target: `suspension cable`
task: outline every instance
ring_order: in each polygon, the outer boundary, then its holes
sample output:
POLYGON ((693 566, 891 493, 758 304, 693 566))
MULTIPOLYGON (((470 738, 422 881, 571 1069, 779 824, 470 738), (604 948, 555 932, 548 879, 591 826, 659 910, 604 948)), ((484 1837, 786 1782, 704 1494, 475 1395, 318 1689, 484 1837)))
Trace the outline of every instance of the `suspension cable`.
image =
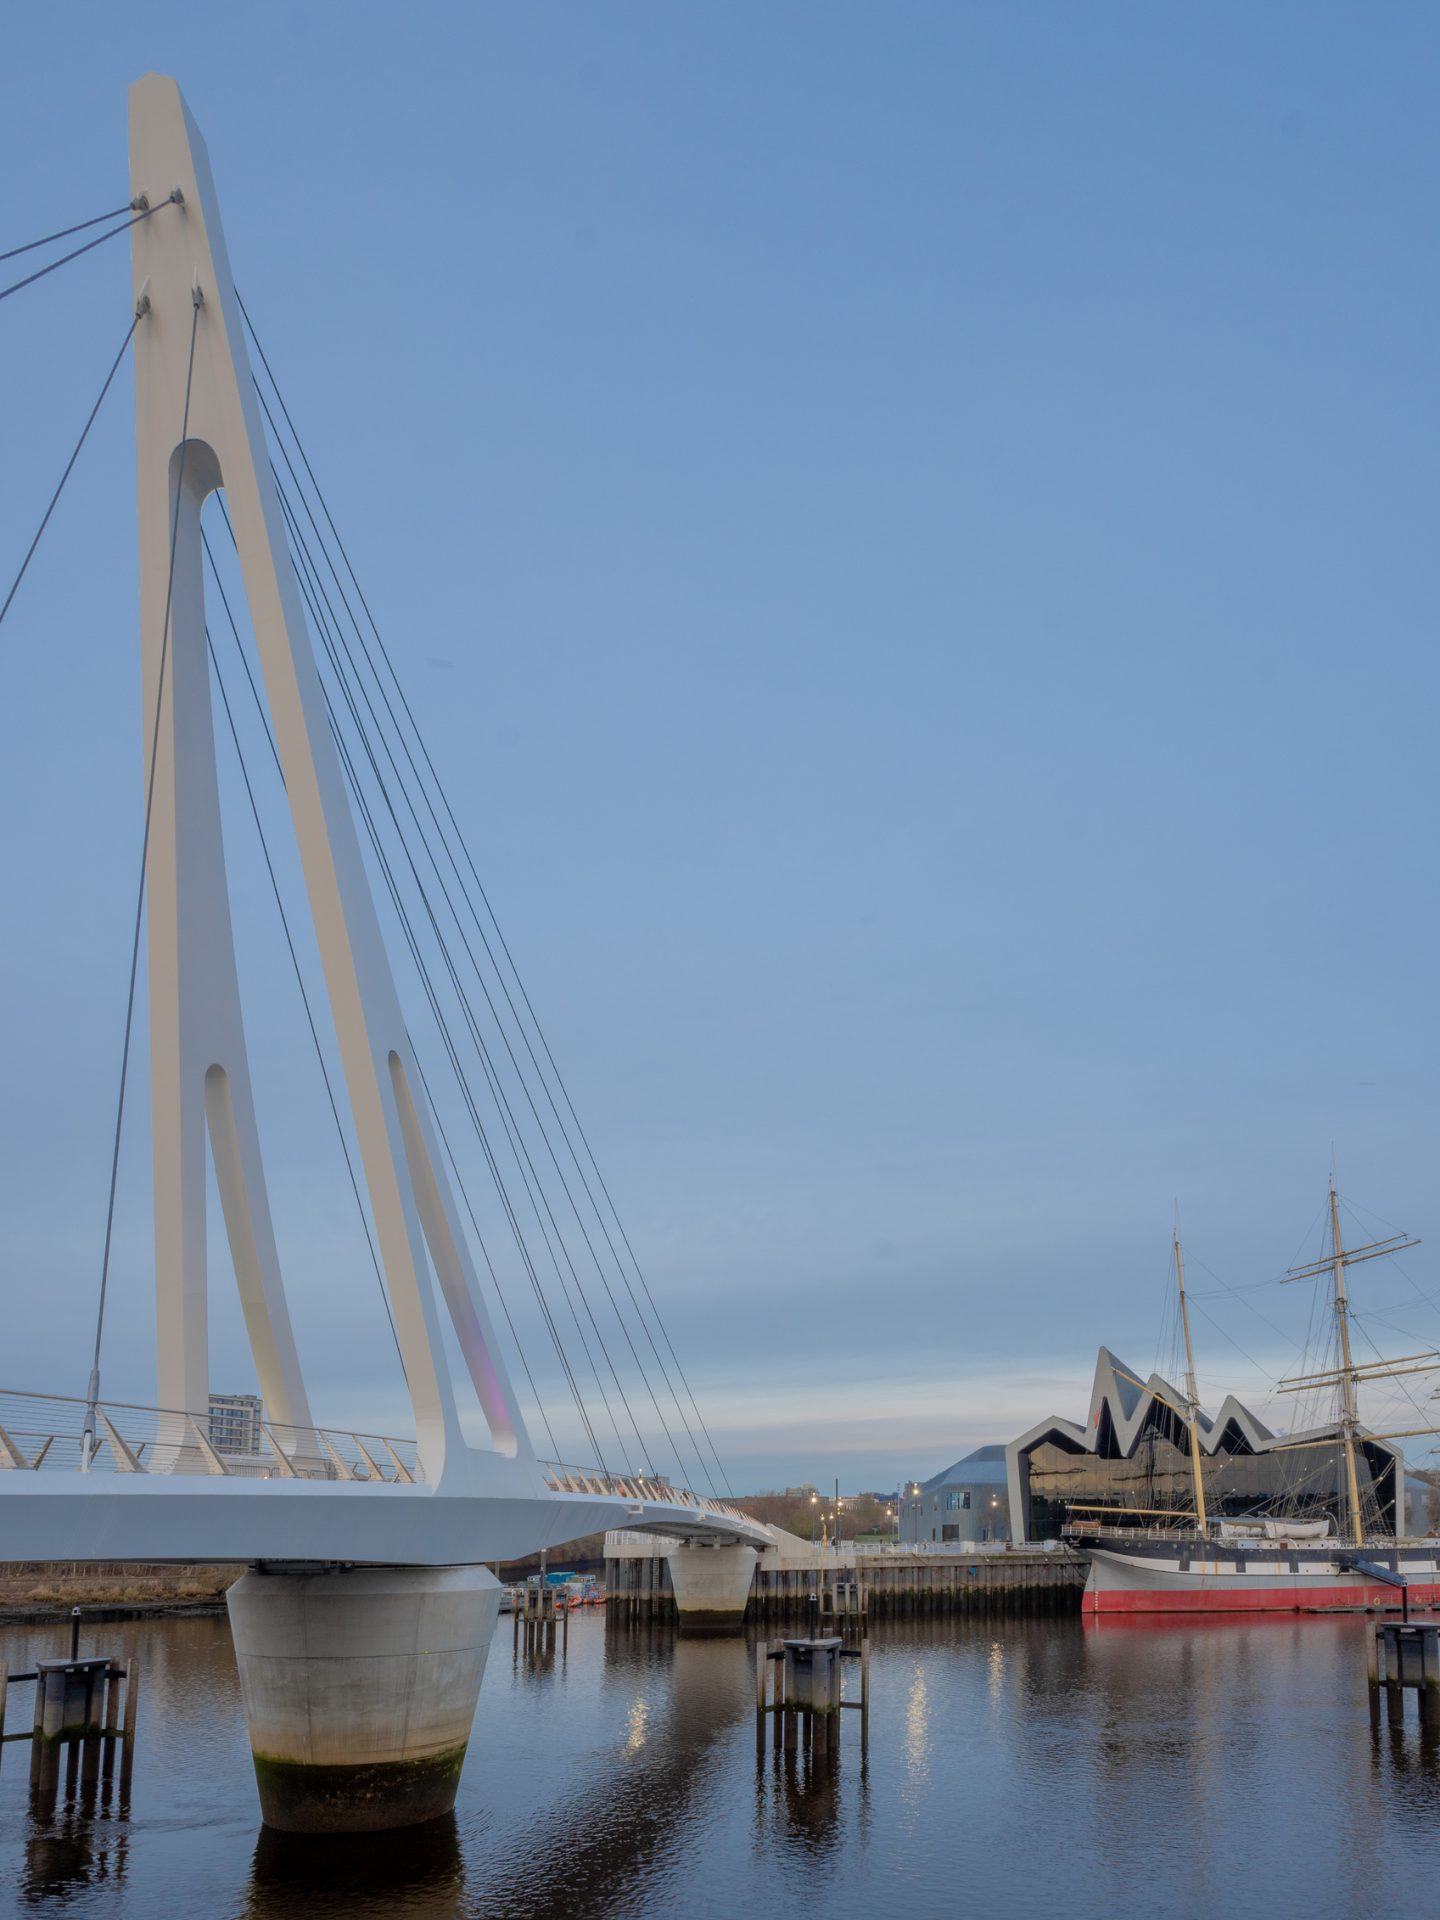
MULTIPOLYGON (((422 974, 422 979, 445 1044, 490 1164, 492 1172, 506 1205, 514 1232, 544 1319, 575 1398, 581 1420, 587 1431, 591 1448, 597 1459, 603 1460, 597 1439, 590 1425, 581 1397, 552 1316, 519 1229, 518 1219, 514 1215, 504 1191, 503 1181, 493 1157, 470 1092, 464 1081, 463 1072, 423 962, 400 900, 396 886, 363 799, 356 784, 354 771, 342 742, 337 736, 337 745, 342 757, 342 764, 353 793, 362 812, 395 906, 403 921, 405 933, 422 974)), ((529 1362, 482 1234, 467 1192, 459 1176, 453 1153, 438 1113, 431 1101, 432 1111, 469 1215, 487 1267, 495 1284, 495 1289, 542 1420, 557 1456, 560 1450, 556 1444, 547 1409, 535 1383, 529 1362)), ((223 582, 206 538, 206 550, 212 573, 234 635, 256 710, 281 782, 283 787, 284 775, 268 717, 246 655, 240 643, 238 631, 223 582)), ((322 631, 323 624, 309 595, 305 576, 297 571, 297 579, 304 593, 318 632, 322 631)), ((223 496, 216 496, 222 516, 233 545, 238 548, 223 496)), ((417 1056, 416 1065, 428 1099, 429 1089, 423 1068, 417 1056)), ((335 727, 334 712, 330 709, 331 727, 335 727)), ((324 695, 328 709, 330 705, 328 693, 324 695)))
MULTIPOLYGON (((223 677, 207 625, 207 645, 228 724, 303 1006, 374 1272, 403 1373, 405 1364, 359 1183, 299 961, 223 677)), ((473 1212, 437 1113, 434 1118, 478 1241, 552 1448, 559 1455, 549 1420, 473 1212)), ((284 775, 275 742, 209 541, 201 528, 205 553, 263 728, 283 789, 284 775)), ((428 1101, 429 1088, 417 1057, 416 1064, 428 1101)))
MULTIPOLYGON (((596 1387, 615 1433, 617 1444, 625 1451, 613 1411, 599 1377, 598 1369, 569 1291, 541 1211, 545 1196, 533 1179, 533 1165, 527 1170, 524 1157, 524 1145, 506 1104, 471 1011, 465 1001, 447 952, 441 940, 441 950, 473 1037, 513 1155, 558 1281, 566 1298, 588 1361, 595 1376, 596 1387)), ((312 561, 298 526, 293 519, 287 498, 281 491, 280 500, 298 561, 296 576, 314 625, 361 746, 393 826, 399 831, 399 823, 352 692, 336 653, 331 631, 332 612, 316 597, 319 584, 312 561)), ((337 730, 337 743, 355 802, 360 809, 399 918, 437 1019, 453 1050, 453 1042, 448 1039, 448 1024, 441 1013, 428 966, 424 959, 408 912, 403 903, 391 864, 383 849, 372 810, 365 799, 353 758, 340 736, 334 708, 327 695, 327 703, 330 707, 332 727, 337 730)), ((433 915, 402 834, 400 844, 434 931, 438 934, 433 915)), ((603 1352, 603 1342, 567 1253, 566 1260, 603 1352)), ((492 1162, 492 1170, 508 1203, 498 1166, 492 1162)), ((454 1054, 453 1063, 459 1076, 458 1054, 454 1054)), ((557 1234, 557 1242, 565 1253, 563 1241, 557 1234)))
MULTIPOLYGON (((604 1455, 540 1282, 513 1205, 501 1175, 432 982, 345 743, 326 694, 330 726, 354 804, 358 808, 442 1040, 483 1151, 514 1238, 575 1399, 579 1416, 597 1462, 607 1472, 604 1455)), ((588 1361, 596 1379, 597 1390, 619 1438, 618 1430, 575 1309, 547 1238, 546 1245, 588 1361)))
POLYGON ((552 1457, 559 1463, 560 1453, 546 1408, 537 1388, 523 1344, 520 1339, 487 1246, 438 1109, 434 1102, 426 1075, 407 1029, 407 1036, 425 1097, 442 1144, 455 1186, 460 1194, 504 1315, 552 1449, 552 1457))
MULTIPOLYGON (((651 1382, 636 1350, 635 1344, 562 1167, 561 1167, 553 1142, 535 1103, 530 1084, 517 1057, 485 977, 462 924, 453 899, 436 857, 422 820, 419 818, 407 786, 402 769, 397 764, 380 718, 346 641, 327 591, 317 575, 313 558, 309 556, 309 546, 277 472, 277 485, 287 515, 287 521, 298 548, 305 552, 314 577, 314 590, 324 595, 326 606, 335 630, 335 636, 349 663, 357 687, 370 715, 373 725, 388 760, 398 787, 419 836, 468 959, 494 1020, 521 1089, 528 1105, 624 1339, 657 1416, 657 1421, 680 1468, 682 1480, 688 1476, 680 1458, 680 1452, 670 1431, 651 1382)), ((395 711, 370 653, 365 638, 345 593, 345 590, 326 549, 322 534, 304 492, 263 390, 256 388, 273 435, 290 473, 298 497, 303 506, 341 600, 347 612, 356 637, 392 726, 409 766, 496 976, 496 977, 538 1079, 539 1078, 546 1100, 565 1140, 570 1156, 575 1166, 587 1198, 593 1210, 624 1287, 671 1398, 673 1399, 702 1475, 711 1484, 712 1491, 716 1489, 713 1477, 691 1429, 673 1383, 672 1383, 628 1276, 616 1252, 608 1228, 592 1193, 571 1141, 565 1130, 565 1124, 557 1109, 523 1023, 520 1019, 502 971, 499 967, 482 924, 476 912, 401 728, 400 728, 395 711)), ((442 952, 445 952, 447 966, 454 968, 442 939, 442 952)), ((625 1401, 624 1390, 616 1374, 616 1387, 625 1401)), ((395 825, 403 844, 404 834, 397 818, 395 825)), ((466 1001, 457 979, 455 983, 457 993, 466 1001)), ((551 1223, 559 1236, 558 1225, 551 1214, 551 1223)), ((596 1331, 603 1350, 603 1337, 599 1333, 598 1325, 596 1331)), ((433 921, 433 911, 430 909, 428 900, 424 901, 433 921)), ((473 1015, 470 1015, 467 1002, 465 1010, 473 1025, 473 1015)), ((476 1033, 477 1045, 484 1046, 476 1033)), ((387 800, 393 818, 393 805, 387 800)), ((571 1273, 579 1286, 578 1275, 571 1273)), ((437 940, 442 938, 436 926, 437 940)), ((418 887, 420 884, 418 874, 415 876, 418 887)), ((421 886, 422 899, 425 898, 423 886, 421 886)), ((627 1413, 631 1412, 626 1401, 627 1413)), ((641 1438, 636 1427, 637 1439, 641 1438)), ((631 1414, 632 1427, 635 1424, 631 1414)), ((303 460, 303 449, 300 449, 303 460)), ((590 1311, 587 1301, 587 1312, 590 1311)))
POLYGON ((0 252, 0 263, 53 243, 106 221, 116 219, 126 213, 145 209, 149 202, 142 197, 138 197, 124 205, 18 246, 0 252))
POLYGON ((82 1465, 86 1470, 94 1447, 96 1406, 99 1390, 99 1371, 110 1262, 139 955, 169 643, 179 515, 182 501, 197 330, 203 298, 197 285, 192 296, 192 319, 180 440, 180 451, 168 562, 166 592, 157 678, 155 712, 151 735, 144 822, 130 960, 126 1012, 113 1141, 92 1368, 87 1386, 87 1405, 82 1441, 82 1465))
POLYGON ((148 298, 138 306, 118 352, 107 374, 78 439, 2 605, 0 605, 0 624, 4 620, 48 524, 141 319, 148 310, 148 298))
MULTIPOLYGON (((219 594, 261 725, 282 789, 288 794, 288 787, 267 711, 261 697, 238 631, 238 626, 206 533, 202 524, 201 537, 213 580, 219 594)), ((215 497, 228 530, 230 525, 222 493, 217 493, 215 497)))
MULTIPOLYGON (((519 1220, 479 1115, 426 962, 379 835, 371 809, 366 801, 352 757, 341 736, 333 707, 327 697, 331 725, 353 800, 360 812, 417 970, 470 1114, 523 1261, 530 1273, 543 1307, 543 1294, 519 1220)), ((511 1120, 503 1108, 488 1057, 481 1051, 482 1065, 523 1184, 563 1296, 575 1323, 577 1334, 595 1380, 596 1388, 629 1471, 628 1452, 620 1435, 619 1426, 600 1377, 599 1370, 540 1210, 540 1203, 522 1160, 511 1120)), ((576 1386, 577 1404, 597 1458, 603 1469, 604 1457, 576 1386)), ((325 630, 317 609, 312 605, 311 616, 324 642, 325 630)), ((567 1373, 570 1367, 557 1335, 557 1346, 567 1373)), ((590 1309, 577 1280, 576 1288, 589 1315, 590 1309)))
POLYGON ((101 245, 106 241, 123 233, 151 217, 166 205, 182 203, 184 197, 177 187, 167 198, 153 206, 147 206, 133 217, 12 284, 0 290, 0 300, 3 300, 101 245))
MULTIPOLYGON (((420 731, 393 662, 362 589, 279 385, 242 298, 236 292, 246 326, 275 396, 289 432, 348 575, 412 731, 444 811, 529 1015, 557 1086, 719 1474, 728 1491, 729 1483, 710 1433, 705 1423, 693 1390, 682 1366, 649 1284, 636 1256, 607 1184, 597 1162, 592 1146, 582 1126, 567 1088, 478 873, 472 856, 420 731)), ((591 1190, 562 1117, 557 1109, 543 1068, 534 1053, 523 1020, 520 1020, 502 970, 498 967, 474 907, 462 882, 462 892, 492 963, 496 966, 497 977, 558 1125, 613 1254, 615 1250, 602 1214, 591 1190)), ((409 760, 427 808, 434 820, 434 808, 424 781, 416 767, 403 731, 396 721, 377 674, 375 676, 407 760, 409 760)), ((353 626, 354 624, 363 649, 366 645, 317 526, 316 535, 353 626)), ((283 438, 279 432, 263 393, 255 383, 276 441, 289 466, 283 438)), ((642 1326, 645 1327, 647 1339, 654 1351, 654 1342, 628 1279, 621 1264, 622 1277, 642 1326)), ((304 498, 304 490, 291 466, 292 478, 313 527, 316 525, 304 498)), ((679 1409, 678 1396, 665 1375, 665 1368, 657 1350, 655 1355, 672 1396, 676 1398, 681 1417, 690 1432, 682 1410, 679 1409)), ((442 828, 435 821, 452 870, 455 862, 442 828)), ((372 675, 377 672, 370 661, 372 675)))
MULTIPOLYGON (((540 1114, 535 1103, 534 1097, 506 1032, 504 1025, 474 953, 471 948, 445 879, 429 843, 423 824, 418 815, 406 789, 403 774, 385 737, 383 726, 367 691, 334 612, 334 608, 323 585, 314 570, 314 561, 309 552, 308 544, 295 516, 293 507, 286 494, 282 483, 277 474, 276 478, 281 497, 282 505, 286 512, 293 536, 303 549, 312 572, 312 587, 324 596, 326 606, 334 631, 334 641, 349 663, 355 686, 364 702, 380 744, 389 763, 397 787, 406 806, 416 831, 419 835, 444 900, 454 922, 463 947, 473 969, 499 1033, 519 1085, 524 1094, 537 1128, 543 1141, 570 1208, 590 1256, 617 1323, 628 1348, 636 1370, 650 1398, 657 1416, 657 1421, 668 1445, 680 1469, 682 1483, 688 1476, 675 1441, 670 1432, 652 1385, 646 1373, 625 1320, 590 1236, 573 1195, 540 1114)), ((414 865, 413 857, 409 853, 407 845, 406 854, 416 885, 420 892, 422 901, 431 920, 437 940, 440 942, 442 954, 445 959, 447 967, 451 972, 455 989, 467 1011, 467 1018, 473 1029, 475 1026, 473 1015, 468 1006, 468 999, 464 994, 458 979, 454 973, 454 969, 447 945, 437 923, 424 886, 414 865)), ((615 1378, 617 1390, 635 1429, 637 1440, 648 1455, 649 1450, 645 1445, 636 1423, 623 1387, 611 1362, 611 1371, 615 1378)), ((406 846, 403 828, 395 813, 382 779, 381 787, 395 827, 401 839, 402 846, 406 846)), ((709 1479, 708 1470, 691 1435, 691 1443, 695 1450, 697 1463, 700 1467, 702 1473, 709 1479)), ((558 1238, 560 1236, 560 1228, 549 1208, 549 1203, 546 1199, 546 1209, 550 1216, 551 1224, 558 1238)), ((333 665, 338 672, 343 672, 332 644, 330 649, 333 665)), ((525 1149, 527 1161, 530 1161, 531 1171, 535 1176, 537 1187, 539 1183, 539 1177, 530 1158, 528 1148, 525 1149)), ((363 722, 354 708, 352 703, 352 712, 364 736, 363 722)), ((477 1028, 474 1035, 477 1045, 483 1048, 484 1043, 481 1039, 477 1028)), ((378 780, 380 777, 378 766, 374 762, 372 753, 372 766, 378 780)), ((601 1340, 602 1351, 605 1351, 603 1339, 596 1326, 597 1338, 601 1340)), ((663 1375, 665 1370, 657 1352, 656 1358, 663 1375)), ((572 1266, 571 1270, 578 1287, 579 1279, 572 1266)), ((295 479, 293 466, 291 470, 292 479, 295 479)), ((315 528, 316 536, 319 539, 319 530, 315 528)), ((313 515, 310 523, 314 527, 313 515)), ((632 1304, 635 1304, 632 1291, 632 1304)), ((609 1356, 607 1351, 606 1356, 608 1362, 609 1356)), ((566 1256, 568 1264, 568 1250, 566 1256)), ((653 1350, 653 1339, 651 1343, 653 1350)), ((636 1309, 638 1314, 638 1304, 636 1309)))

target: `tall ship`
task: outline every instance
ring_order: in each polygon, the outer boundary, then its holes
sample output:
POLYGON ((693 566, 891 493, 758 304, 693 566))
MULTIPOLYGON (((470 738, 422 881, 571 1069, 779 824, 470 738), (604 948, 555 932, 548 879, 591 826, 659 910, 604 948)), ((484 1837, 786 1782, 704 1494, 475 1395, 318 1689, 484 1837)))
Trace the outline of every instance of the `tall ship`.
POLYGON ((1272 1436, 1232 1401, 1207 1422, 1199 1404, 1181 1242, 1174 1238, 1175 1271, 1185 1363, 1184 1401, 1153 1377, 1148 1383, 1115 1369, 1139 1393, 1126 1416, 1164 1438, 1188 1462, 1187 1512, 1170 1502, 1182 1492, 1161 1474, 1150 1506, 1070 1501, 1067 1534, 1091 1556, 1083 1607, 1088 1615, 1405 1609, 1440 1602, 1440 1538, 1405 1538, 1404 1464, 1394 1442, 1439 1431, 1433 1424, 1375 1433, 1360 1424, 1360 1390, 1381 1380, 1440 1369, 1440 1350, 1358 1362, 1353 1351, 1348 1269, 1420 1244, 1403 1234, 1349 1249, 1343 1244, 1338 1194, 1332 1177, 1329 1193, 1329 1250, 1320 1260, 1289 1270, 1285 1281, 1329 1280, 1336 1364, 1281 1380, 1279 1391, 1304 1395, 1333 1392, 1337 1418, 1322 1429, 1272 1436), (1218 1515, 1207 1493, 1207 1461, 1212 1495, 1222 1457, 1268 1461, 1268 1490, 1248 1504, 1232 1482, 1218 1515))

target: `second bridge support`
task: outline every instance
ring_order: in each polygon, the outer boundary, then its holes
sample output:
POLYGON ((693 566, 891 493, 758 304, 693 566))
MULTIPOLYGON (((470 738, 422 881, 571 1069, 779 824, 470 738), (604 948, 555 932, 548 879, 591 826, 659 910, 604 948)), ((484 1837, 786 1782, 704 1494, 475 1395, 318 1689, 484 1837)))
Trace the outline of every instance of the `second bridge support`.
POLYGON ((669 1569, 681 1633, 706 1634, 739 1633, 743 1628, 746 1608, 758 1555, 754 1547, 733 1544, 719 1545, 688 1541, 676 1547, 669 1556, 669 1569))

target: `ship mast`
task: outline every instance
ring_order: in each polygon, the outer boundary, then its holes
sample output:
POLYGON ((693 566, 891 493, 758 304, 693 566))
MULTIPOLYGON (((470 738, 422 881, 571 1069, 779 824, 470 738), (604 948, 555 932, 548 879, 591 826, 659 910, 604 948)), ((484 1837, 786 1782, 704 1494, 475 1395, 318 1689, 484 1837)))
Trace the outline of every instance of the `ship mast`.
POLYGON ((1333 1303, 1342 1361, 1341 1398, 1348 1509, 1352 1537, 1357 1545, 1361 1542, 1363 1530, 1356 1463, 1356 1430, 1358 1422, 1358 1392, 1350 1341, 1348 1296, 1345 1273, 1345 1253, 1342 1242, 1338 1210, 1338 1197, 1332 1173, 1329 1186, 1329 1206, 1331 1219, 1333 1264, 1333 1303))
POLYGON ((1186 1368, 1185 1378, 1190 1449, 1195 1501, 1197 1530, 1203 1536, 1207 1531, 1207 1516, 1204 1492, 1199 1432, 1199 1404, 1185 1288, 1182 1249, 1177 1229, 1173 1238, 1180 1311, 1185 1348, 1186 1368))
MULTIPOLYGON (((1361 1381, 1389 1377, 1401 1372, 1433 1370, 1440 1361, 1440 1352, 1405 1357, 1416 1365, 1368 1363, 1358 1367, 1353 1358, 1350 1336, 1350 1312, 1346 1275, 1348 1265, 1383 1256, 1420 1244, 1403 1234, 1353 1249, 1346 1249, 1342 1242, 1338 1208, 1338 1194, 1332 1173, 1329 1185, 1329 1206, 1332 1242, 1331 1254, 1305 1266, 1290 1270, 1285 1281, 1322 1277, 1328 1272, 1332 1280, 1334 1313, 1341 1361, 1339 1369, 1300 1377, 1281 1383, 1281 1391, 1308 1391, 1320 1386, 1335 1386, 1339 1388, 1346 1482, 1347 1530, 1355 1545, 1363 1540, 1363 1522, 1357 1470, 1358 1390, 1361 1381)), ((1403 1489, 1396 1494, 1403 1510, 1403 1489)))

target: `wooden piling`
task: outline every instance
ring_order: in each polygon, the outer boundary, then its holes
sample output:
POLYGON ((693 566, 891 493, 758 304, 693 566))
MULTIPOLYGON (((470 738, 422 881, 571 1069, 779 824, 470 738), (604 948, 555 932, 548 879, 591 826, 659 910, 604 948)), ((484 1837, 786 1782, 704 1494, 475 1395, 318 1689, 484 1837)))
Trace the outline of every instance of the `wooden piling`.
POLYGON ((44 1694, 42 1686, 37 1676, 35 1689, 34 1712, 31 1747, 29 1783, 32 1794, 39 1790, 44 1742, 43 1736, 44 1694))
POLYGON ((1422 1667, 1418 1696, 1420 1722, 1423 1730, 1432 1733, 1440 1729, 1440 1633, 1424 1633, 1421 1643, 1421 1663, 1422 1667))
POLYGON ((108 1673, 102 1743, 102 1779, 107 1789, 113 1775, 115 1751, 118 1735, 119 1699, 122 1670, 112 1662, 108 1673))
POLYGON ((1369 1635, 1367 1647, 1367 1690, 1370 1720, 1373 1729, 1378 1730, 1381 1718, 1380 1677, 1380 1659, 1381 1643, 1379 1630, 1369 1635))
POLYGON ((120 1791, 122 1803, 129 1798, 133 1769, 138 1703, 138 1663, 132 1658, 125 1664, 125 1689, 120 1778, 120 1791))
POLYGON ((861 1657, 860 1661, 861 1681, 860 1711, 861 1719, 861 1739, 862 1755, 868 1748, 870 1643, 867 1635, 861 1639, 861 1657))
POLYGON ((757 1640, 755 1653, 756 1675, 756 1729, 757 1755, 763 1756, 765 1745, 765 1728, 767 1669, 769 1665, 768 1646, 764 1640, 757 1640))
POLYGON ((83 1796, 93 1795, 98 1783, 102 1745, 101 1728, 101 1703, 96 1697, 97 1685, 109 1692, 109 1667, 99 1671, 92 1671, 87 1678, 85 1717, 85 1733, 81 1744, 80 1789, 83 1796))

